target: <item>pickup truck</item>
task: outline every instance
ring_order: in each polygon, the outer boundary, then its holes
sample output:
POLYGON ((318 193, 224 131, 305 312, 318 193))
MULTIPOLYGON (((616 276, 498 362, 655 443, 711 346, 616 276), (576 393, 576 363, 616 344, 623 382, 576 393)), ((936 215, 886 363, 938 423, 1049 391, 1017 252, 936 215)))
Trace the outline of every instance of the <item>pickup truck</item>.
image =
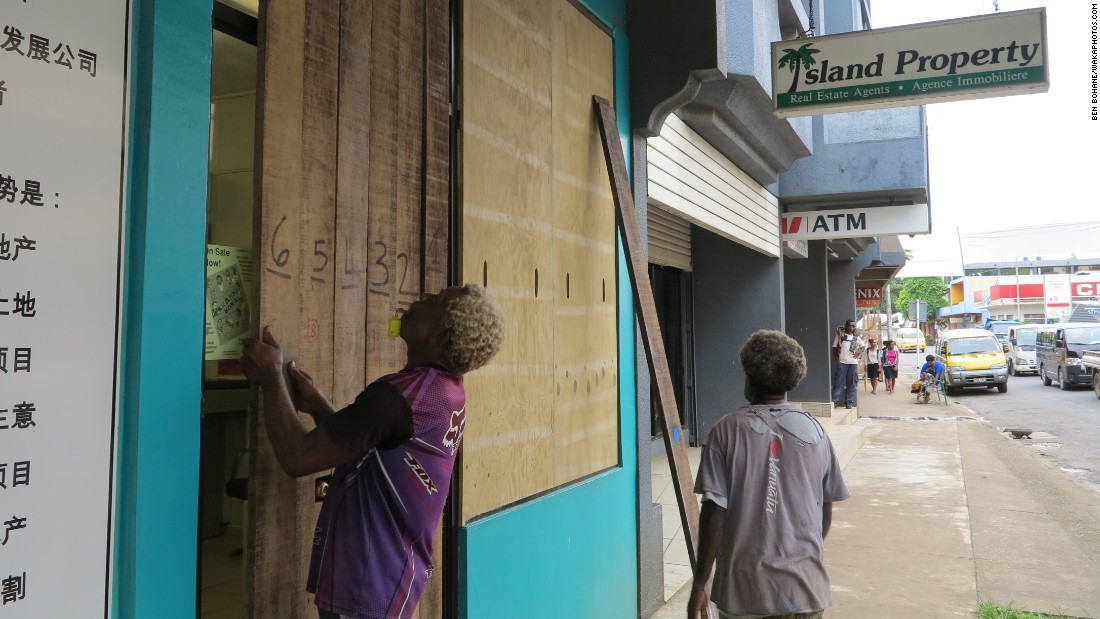
POLYGON ((1090 374, 1092 378, 1091 382, 1094 393, 1100 398, 1100 351, 1087 351, 1082 354, 1081 360, 1081 364, 1086 373, 1090 374))

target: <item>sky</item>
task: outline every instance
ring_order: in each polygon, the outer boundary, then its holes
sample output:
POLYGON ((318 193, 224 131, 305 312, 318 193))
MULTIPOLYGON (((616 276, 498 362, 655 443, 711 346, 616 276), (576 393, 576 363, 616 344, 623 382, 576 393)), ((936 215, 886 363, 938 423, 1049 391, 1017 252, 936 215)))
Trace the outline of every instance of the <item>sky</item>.
MULTIPOLYGON (((913 256, 898 276, 962 275, 959 235, 1044 224, 1100 221, 1100 121, 1091 121, 1092 0, 1050 0, 1046 3, 1023 0, 997 0, 1001 12, 1046 6, 1050 87, 1049 92, 928 105, 926 111, 929 140, 930 198, 932 209, 932 234, 900 239, 913 256)), ((993 0, 871 0, 872 27, 879 28, 993 13, 993 0)), ((1075 250, 1100 256, 1099 247, 1075 250)))

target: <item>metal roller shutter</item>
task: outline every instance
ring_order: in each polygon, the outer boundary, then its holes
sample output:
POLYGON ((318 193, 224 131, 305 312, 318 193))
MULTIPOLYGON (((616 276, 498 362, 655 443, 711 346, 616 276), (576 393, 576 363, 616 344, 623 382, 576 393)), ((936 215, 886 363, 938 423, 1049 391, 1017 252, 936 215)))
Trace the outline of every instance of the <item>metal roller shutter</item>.
POLYGON ((691 224, 687 221, 651 204, 647 207, 648 219, 647 229, 648 237, 649 263, 672 267, 691 272, 691 224))

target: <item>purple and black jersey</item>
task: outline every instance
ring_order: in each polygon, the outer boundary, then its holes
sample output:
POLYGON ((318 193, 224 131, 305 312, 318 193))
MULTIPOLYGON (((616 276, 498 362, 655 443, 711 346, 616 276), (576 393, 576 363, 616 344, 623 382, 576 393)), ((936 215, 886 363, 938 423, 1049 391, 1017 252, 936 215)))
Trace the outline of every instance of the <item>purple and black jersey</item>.
POLYGON ((447 497, 455 456, 461 442, 465 421, 465 393, 461 377, 426 365, 379 378, 350 405, 326 420, 324 426, 335 441, 365 455, 335 469, 318 519, 307 587, 320 609, 358 619, 410 618, 433 570, 431 543, 447 497), (411 413, 411 436, 407 425, 411 413))

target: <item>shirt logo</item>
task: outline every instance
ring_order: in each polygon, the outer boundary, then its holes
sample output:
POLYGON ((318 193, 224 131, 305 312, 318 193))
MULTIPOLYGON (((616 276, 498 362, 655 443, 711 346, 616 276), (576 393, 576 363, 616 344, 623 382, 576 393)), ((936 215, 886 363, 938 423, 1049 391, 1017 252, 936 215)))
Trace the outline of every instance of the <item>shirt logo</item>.
POLYGON ((778 476, 780 471, 778 464, 782 449, 782 437, 772 431, 773 434, 770 445, 770 454, 768 472, 768 483, 766 503, 766 512, 774 515, 778 507, 778 490, 779 480, 778 476))
POLYGON ((451 449, 452 456, 455 455, 460 446, 464 430, 466 415, 464 407, 461 410, 452 412, 449 429, 445 434, 442 442, 443 446, 451 449))
POLYGON ((429 495, 439 490, 437 488, 422 465, 410 454, 406 452, 405 462, 414 473, 425 488, 429 495))

